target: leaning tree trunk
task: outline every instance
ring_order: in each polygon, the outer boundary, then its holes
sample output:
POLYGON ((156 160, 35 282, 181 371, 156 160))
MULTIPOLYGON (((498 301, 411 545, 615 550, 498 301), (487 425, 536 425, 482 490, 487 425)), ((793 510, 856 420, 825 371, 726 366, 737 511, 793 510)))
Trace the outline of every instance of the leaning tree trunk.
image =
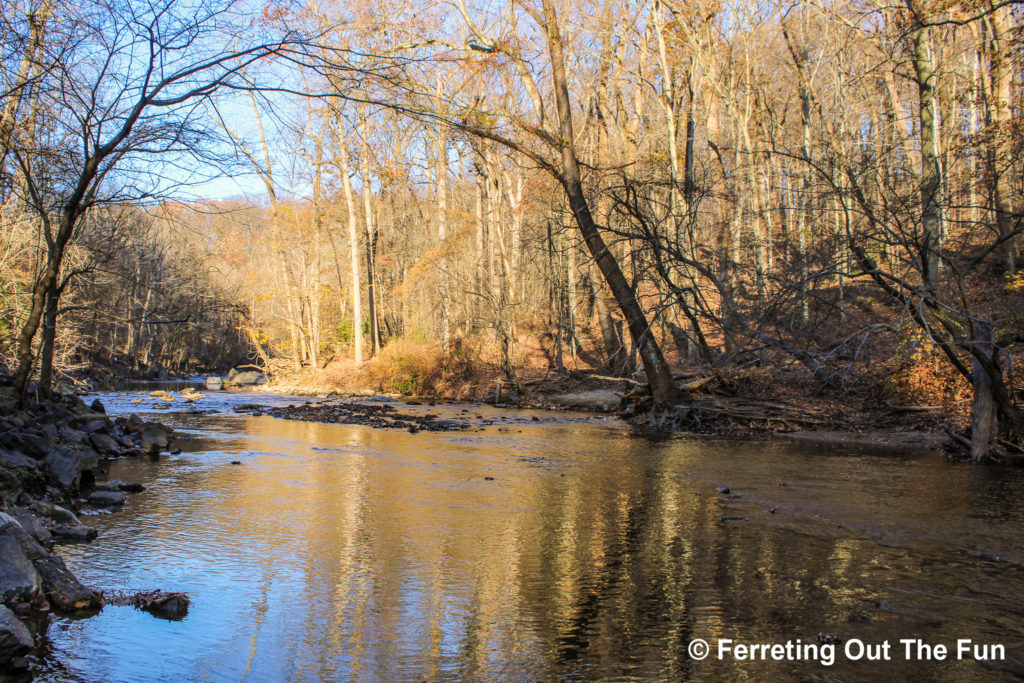
POLYGON ((604 241, 594 220, 582 186, 580 167, 574 148, 574 134, 564 61, 562 38, 558 26, 553 0, 543 0, 543 9, 552 69, 552 76, 560 130, 561 169, 558 178, 569 200, 569 204, 586 245, 601 271, 626 319, 634 343, 638 349, 644 364, 655 405, 664 406, 673 403, 676 397, 676 390, 670 369, 653 334, 639 302, 615 258, 604 241))

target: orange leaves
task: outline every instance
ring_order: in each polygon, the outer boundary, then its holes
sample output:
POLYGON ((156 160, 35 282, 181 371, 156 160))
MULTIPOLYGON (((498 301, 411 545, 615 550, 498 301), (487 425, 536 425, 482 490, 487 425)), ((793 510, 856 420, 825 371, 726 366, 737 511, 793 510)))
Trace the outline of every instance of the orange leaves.
POLYGON ((272 2, 268 2, 264 7, 261 13, 261 23, 268 24, 279 22, 291 15, 291 10, 282 3, 272 2))

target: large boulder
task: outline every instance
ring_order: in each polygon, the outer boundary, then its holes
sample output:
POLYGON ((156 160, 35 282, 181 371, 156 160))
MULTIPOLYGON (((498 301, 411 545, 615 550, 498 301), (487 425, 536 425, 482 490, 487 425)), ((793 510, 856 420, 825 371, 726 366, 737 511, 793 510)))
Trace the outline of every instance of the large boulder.
POLYGON ((0 603, 39 603, 43 594, 42 580, 24 546, 21 535, 27 536, 26 532, 14 518, 0 511, 0 603))
POLYGON ((255 370, 240 371, 232 369, 229 373, 226 379, 226 383, 233 386, 249 386, 261 384, 266 382, 266 378, 263 373, 255 370))
POLYGON ((170 436, 167 431, 162 425, 154 424, 148 424, 140 431, 141 446, 142 450, 152 453, 157 453, 168 448, 170 444, 170 436))
POLYGON ((0 605, 0 670, 7 671, 25 668, 26 661, 17 661, 30 651, 34 644, 31 633, 23 623, 17 619, 13 612, 5 606, 0 605))
POLYGON ((63 611, 98 609, 103 603, 100 595, 82 585, 67 568, 62 558, 48 551, 33 538, 15 519, 4 513, 0 513, 0 569, 4 569, 4 579, 7 590, 0 593, 3 602, 40 602, 40 584, 42 593, 52 606, 63 611))
POLYGON ((87 451, 62 447, 53 448, 45 459, 45 463, 52 477, 66 490, 77 491, 80 485, 84 471, 94 473, 97 467, 98 461, 97 454, 91 450, 87 451))

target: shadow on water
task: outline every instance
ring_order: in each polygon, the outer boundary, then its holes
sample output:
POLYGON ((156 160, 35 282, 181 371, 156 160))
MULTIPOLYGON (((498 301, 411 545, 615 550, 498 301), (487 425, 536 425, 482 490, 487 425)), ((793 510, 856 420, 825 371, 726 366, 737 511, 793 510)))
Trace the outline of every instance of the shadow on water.
MULTIPOLYGON (((1024 631, 1023 473, 970 469, 930 456, 890 457, 790 444, 638 436, 614 422, 517 422, 458 433, 419 433, 289 421, 244 414, 161 414, 197 437, 197 447, 163 461, 119 460, 110 476, 148 484, 121 513, 88 518, 102 531, 96 543, 63 548, 68 564, 87 582, 117 590, 160 588, 190 592, 193 609, 182 623, 163 622, 129 608, 109 607, 92 620, 52 619, 48 655, 35 669, 39 678, 115 681, 154 679, 294 680, 815 679, 925 678, 935 680, 1000 680, 1007 673, 973 661, 905 662, 901 637, 954 647, 958 637, 1007 646, 1004 668, 1020 667, 1024 631), (849 662, 840 654, 830 667, 815 661, 694 661, 686 651, 691 639, 817 643, 818 634, 892 645, 892 662, 849 662)), ((225 405, 246 398, 215 397, 225 405)))

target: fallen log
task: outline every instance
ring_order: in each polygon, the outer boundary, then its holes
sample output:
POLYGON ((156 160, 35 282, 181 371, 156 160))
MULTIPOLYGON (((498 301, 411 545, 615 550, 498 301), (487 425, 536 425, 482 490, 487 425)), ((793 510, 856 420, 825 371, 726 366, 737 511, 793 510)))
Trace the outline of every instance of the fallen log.
POLYGON ((159 589, 132 594, 117 593, 105 596, 108 604, 122 606, 131 606, 137 609, 149 612, 157 617, 170 620, 180 620, 186 616, 191 602, 187 594, 180 592, 166 592, 159 589))

